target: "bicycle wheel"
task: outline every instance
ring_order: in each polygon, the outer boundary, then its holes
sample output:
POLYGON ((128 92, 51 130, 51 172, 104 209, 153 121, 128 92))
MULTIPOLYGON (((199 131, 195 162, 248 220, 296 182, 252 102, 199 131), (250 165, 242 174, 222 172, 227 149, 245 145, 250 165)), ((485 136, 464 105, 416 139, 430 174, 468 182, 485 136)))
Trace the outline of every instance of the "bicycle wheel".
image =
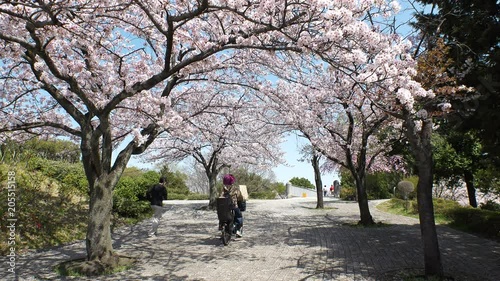
POLYGON ((229 225, 226 223, 225 223, 221 232, 221 239, 223 243, 225 246, 228 245, 231 238, 231 231, 229 225))

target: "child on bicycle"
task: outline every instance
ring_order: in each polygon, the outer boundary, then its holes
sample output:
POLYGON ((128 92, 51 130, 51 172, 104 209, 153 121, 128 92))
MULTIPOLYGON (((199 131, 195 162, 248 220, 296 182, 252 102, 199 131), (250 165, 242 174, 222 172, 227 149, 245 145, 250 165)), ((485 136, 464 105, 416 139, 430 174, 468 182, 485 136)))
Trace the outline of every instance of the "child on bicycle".
POLYGON ((235 177, 231 174, 226 174, 223 178, 223 187, 221 192, 220 197, 226 197, 231 198, 231 208, 234 212, 234 220, 236 232, 236 237, 242 237, 242 233, 241 231, 243 224, 243 220, 242 211, 245 211, 246 206, 246 202, 244 201, 243 196, 240 190, 234 185, 235 181, 235 177))

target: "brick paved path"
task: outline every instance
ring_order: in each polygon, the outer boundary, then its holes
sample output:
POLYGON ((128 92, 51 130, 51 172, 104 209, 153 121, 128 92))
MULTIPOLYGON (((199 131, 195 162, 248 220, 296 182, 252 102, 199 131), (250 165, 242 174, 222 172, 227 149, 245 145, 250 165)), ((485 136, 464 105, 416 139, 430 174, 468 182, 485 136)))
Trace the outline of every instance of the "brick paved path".
MULTIPOLYGON (((250 200, 245 215, 244 237, 231 242, 229 246, 223 247, 218 237, 216 213, 198 209, 207 202, 169 201, 168 209, 162 220, 157 238, 146 239, 149 222, 118 230, 114 235, 115 249, 120 253, 143 257, 133 269, 101 278, 99 280, 205 280, 209 281, 284 280, 387 280, 382 277, 384 273, 402 269, 423 268, 423 261, 418 220, 380 212, 373 205, 370 209, 375 220, 389 225, 381 227, 365 228, 352 226, 359 218, 359 211, 356 203, 336 201, 332 198, 325 198, 325 210, 315 210, 315 200, 302 198, 281 200, 250 200)), ((455 280, 500 280, 500 244, 445 227, 438 227, 442 257, 446 274, 455 276, 455 280)), ((17 263, 19 280, 95 280, 95 278, 70 278, 62 279, 56 276, 51 268, 60 262, 72 258, 81 257, 85 254, 84 242, 79 242, 70 245, 28 254, 17 263)), ((14 280, 12 275, 6 275, 6 270, 1 270, 0 280, 14 280)))

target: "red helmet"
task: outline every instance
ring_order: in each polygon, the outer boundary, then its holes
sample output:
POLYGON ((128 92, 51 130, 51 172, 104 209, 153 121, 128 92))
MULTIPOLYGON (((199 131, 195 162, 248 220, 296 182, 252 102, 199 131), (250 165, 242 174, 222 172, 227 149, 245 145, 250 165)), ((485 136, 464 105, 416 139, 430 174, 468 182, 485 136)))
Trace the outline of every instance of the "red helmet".
POLYGON ((226 185, 230 185, 234 184, 235 180, 235 177, 231 174, 226 174, 225 176, 224 174, 223 180, 223 184, 226 185))

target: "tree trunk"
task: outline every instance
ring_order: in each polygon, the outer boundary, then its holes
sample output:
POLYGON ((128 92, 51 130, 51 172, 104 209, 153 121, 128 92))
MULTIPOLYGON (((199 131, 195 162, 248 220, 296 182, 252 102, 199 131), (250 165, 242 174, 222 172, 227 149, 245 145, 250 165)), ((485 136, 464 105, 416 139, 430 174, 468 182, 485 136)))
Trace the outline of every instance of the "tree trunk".
POLYGON ((89 184, 89 194, 90 198, 89 207, 89 214, 86 239, 87 260, 92 261, 94 265, 106 267, 115 267, 118 259, 113 250, 111 235, 111 221, 113 202, 113 190, 122 174, 132 154, 136 148, 133 142, 129 143, 116 157, 114 165, 111 165, 112 159, 112 153, 111 130, 109 126, 105 126, 104 118, 102 118, 101 131, 94 131, 91 126, 84 128, 80 145, 82 153, 82 161, 86 177, 89 184))
POLYGON ((90 184, 90 196, 89 217, 86 240, 87 255, 87 259, 91 261, 99 260, 102 264, 112 264, 113 250, 111 236, 111 215, 113 202, 111 181, 106 179, 111 176, 107 175, 90 184))
POLYGON ((216 180, 217 174, 215 173, 207 173, 207 176, 209 180, 209 195, 210 193, 209 200, 209 208, 211 209, 215 209, 216 207, 216 200, 219 195, 217 190, 216 189, 216 180))
POLYGON ((365 181, 364 177, 355 176, 356 181, 357 199, 359 208, 360 210, 360 219, 359 224, 364 225, 373 225, 374 221, 371 215, 369 208, 368 201, 368 197, 366 191, 365 185, 365 181))
POLYGON ((425 272, 426 276, 443 276, 443 271, 440 254, 435 223, 432 196, 432 178, 431 165, 419 165, 419 181, 417 187, 417 195, 419 215, 420 225, 422 238, 424 249, 424 254, 425 272))
POLYGON ((432 130, 432 119, 423 120, 421 131, 416 130, 416 125, 408 112, 405 121, 406 133, 416 160, 419 179, 417 187, 417 198, 421 233, 423 245, 424 255, 425 273, 426 277, 436 276, 441 279, 444 275, 440 253, 435 223, 432 197, 433 179, 432 168, 433 164, 431 138, 432 130))
POLYGON ((312 161, 311 161, 314 171, 315 178, 315 182, 317 193, 317 204, 316 208, 319 209, 323 209, 324 207, 323 193, 321 175, 319 165, 319 156, 315 154, 313 154, 312 161))
POLYGON ((474 184, 474 177, 473 173, 469 171, 465 171, 464 175, 464 179, 466 184, 468 195, 470 207, 471 205, 473 208, 477 208, 476 191, 474 184))

